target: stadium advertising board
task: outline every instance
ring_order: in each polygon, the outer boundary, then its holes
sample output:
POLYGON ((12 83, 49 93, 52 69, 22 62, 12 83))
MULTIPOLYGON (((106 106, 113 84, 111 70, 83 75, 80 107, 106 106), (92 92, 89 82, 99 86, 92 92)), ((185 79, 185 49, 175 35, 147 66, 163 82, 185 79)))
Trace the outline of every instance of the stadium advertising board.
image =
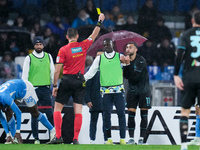
MULTIPOLYGON (((149 145, 163 145, 180 144, 180 134, 179 127, 180 111, 181 107, 158 107, 156 106, 149 110, 147 134, 145 139, 149 145)), ((65 143, 71 143, 73 136, 73 118, 74 116, 72 107, 64 107, 63 112, 68 113, 67 115, 62 114, 64 119, 63 118, 62 132, 63 138, 65 143)), ((31 130, 31 115, 27 112, 21 108, 22 112, 22 121, 21 132, 24 143, 33 143, 34 139, 33 138, 31 130)), ((83 110, 83 122, 81 130, 79 137, 80 144, 89 144, 90 141, 89 136, 89 129, 90 115, 88 107, 84 105, 83 110)), ((120 139, 119 136, 118 118, 114 107, 112 114, 112 134, 113 142, 118 143, 120 139)), ((196 118, 194 108, 192 108, 191 114, 189 119, 189 123, 188 140, 189 141, 194 138, 195 134, 195 128, 196 118)), ((102 127, 102 115, 100 114, 97 126, 96 140, 96 144, 104 144, 103 138, 102 127)), ((39 138, 42 144, 49 140, 49 133, 47 129, 39 122, 39 138)), ((135 138, 136 142, 139 137, 140 133, 140 111, 138 108, 136 115, 136 121, 135 138)), ((0 123, 0 141, 1 143, 5 142, 5 133, 3 128, 0 123)), ((126 142, 129 138, 128 131, 127 129, 126 136, 126 142)), ((126 109, 126 122, 128 119, 128 114, 126 109)))

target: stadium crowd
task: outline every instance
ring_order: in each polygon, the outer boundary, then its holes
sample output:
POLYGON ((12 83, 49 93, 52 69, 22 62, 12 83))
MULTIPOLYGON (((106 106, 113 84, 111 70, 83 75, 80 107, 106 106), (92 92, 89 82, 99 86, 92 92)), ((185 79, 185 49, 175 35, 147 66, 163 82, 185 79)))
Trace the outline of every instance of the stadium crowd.
MULTIPOLYGON (((95 25, 97 21, 96 5, 104 5, 105 2, 89 0, 80 1, 76 0, 71 0, 67 3, 63 0, 58 1, 50 0, 34 0, 36 1, 28 0, 23 1, 21 0, 0 0, 0 7, 0 56, 3 56, 6 51, 11 51, 13 58, 17 56, 26 56, 33 47, 32 42, 35 36, 42 35, 45 41, 45 51, 52 55, 54 62, 60 47, 68 43, 65 37, 65 31, 70 27, 74 27, 81 30, 83 26, 87 29, 87 26, 95 25)), ((144 48, 148 45, 148 49, 154 49, 153 53, 149 52, 146 54, 143 47, 140 48, 139 53, 143 54, 145 53, 144 57, 148 60, 148 65, 155 65, 162 66, 172 65, 175 54, 175 46, 173 42, 171 42, 174 35, 166 25, 164 25, 165 21, 162 14, 155 5, 155 1, 149 0, 146 3, 145 1, 138 6, 137 10, 127 12, 124 8, 119 8, 122 7, 119 2, 108 1, 103 8, 106 17, 103 26, 107 32, 119 30, 127 30, 135 32, 145 36, 153 43, 151 44, 143 44, 144 48)), ((185 26, 188 28, 191 16, 190 13, 185 13, 187 22, 185 26)), ((197 5, 191 6, 191 11, 198 9, 197 5)), ((85 32, 80 35, 80 41, 84 35, 84 34, 88 34, 86 29, 85 32)))

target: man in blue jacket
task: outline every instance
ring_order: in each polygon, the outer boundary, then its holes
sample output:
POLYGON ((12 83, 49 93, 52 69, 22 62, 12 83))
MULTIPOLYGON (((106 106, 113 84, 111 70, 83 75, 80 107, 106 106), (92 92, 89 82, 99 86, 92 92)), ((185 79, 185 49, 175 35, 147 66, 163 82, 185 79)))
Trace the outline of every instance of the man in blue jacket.
MULTIPOLYGON (((87 105, 90 109, 91 118, 90 119, 90 129, 89 133, 90 139, 90 144, 95 144, 96 134, 97 120, 98 122, 99 113, 102 113, 103 110, 102 105, 102 100, 100 92, 100 73, 98 70, 94 77, 87 81, 86 86, 86 90, 85 101, 87 105)), ((98 56, 104 53, 104 50, 100 49, 98 50, 97 51, 96 56, 98 56)), ((104 135, 104 140, 107 141, 105 134, 104 135)), ((103 131, 104 133, 104 129, 103 127, 103 131)))

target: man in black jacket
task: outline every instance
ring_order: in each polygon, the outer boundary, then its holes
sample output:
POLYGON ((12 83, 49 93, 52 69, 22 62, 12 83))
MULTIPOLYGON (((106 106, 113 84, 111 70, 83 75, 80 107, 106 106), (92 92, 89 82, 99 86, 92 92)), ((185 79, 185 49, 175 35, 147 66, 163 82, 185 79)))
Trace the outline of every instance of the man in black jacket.
POLYGON ((138 144, 143 144, 144 142, 144 138, 146 134, 146 130, 148 121, 148 109, 151 108, 150 102, 151 98, 150 99, 151 94, 150 93, 149 78, 146 61, 145 60, 142 56, 136 54, 137 50, 137 44, 133 42, 129 42, 126 46, 126 51, 127 55, 124 59, 126 66, 124 66, 123 70, 123 74, 126 79, 128 79, 129 86, 126 98, 127 99, 128 117, 128 127, 130 139, 129 138, 128 144, 135 144, 134 136, 135 124, 135 118, 137 105, 139 104, 141 118, 140 129, 140 137, 138 141, 138 144))
MULTIPOLYGON (((87 105, 90 109, 91 118, 90 119, 90 129, 89 133, 90 139, 90 144, 95 144, 96 134, 97 123, 99 115, 99 113, 101 113, 103 112, 102 101, 102 97, 100 93, 100 71, 97 71, 97 72, 94 77, 87 81, 86 86, 86 90, 85 101, 87 105)), ((104 50, 102 49, 98 49, 100 50, 97 50, 96 56, 98 56, 104 53, 104 50)), ((104 135, 104 141, 107 141, 105 134, 104 135)), ((104 133, 104 129, 103 127, 103 131, 104 133)))

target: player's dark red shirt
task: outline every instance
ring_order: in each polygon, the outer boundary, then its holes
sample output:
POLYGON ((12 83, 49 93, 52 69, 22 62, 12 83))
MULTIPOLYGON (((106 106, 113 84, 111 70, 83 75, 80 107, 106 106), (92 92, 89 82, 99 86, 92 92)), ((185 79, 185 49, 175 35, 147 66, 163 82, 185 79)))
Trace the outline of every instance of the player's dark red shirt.
POLYGON ((63 64, 63 74, 77 74, 80 70, 82 75, 83 73, 84 75, 85 63, 86 55, 88 48, 92 45, 93 41, 92 38, 89 38, 81 42, 72 42, 60 48, 60 49, 57 56, 56 63, 59 64, 59 63, 63 64))

